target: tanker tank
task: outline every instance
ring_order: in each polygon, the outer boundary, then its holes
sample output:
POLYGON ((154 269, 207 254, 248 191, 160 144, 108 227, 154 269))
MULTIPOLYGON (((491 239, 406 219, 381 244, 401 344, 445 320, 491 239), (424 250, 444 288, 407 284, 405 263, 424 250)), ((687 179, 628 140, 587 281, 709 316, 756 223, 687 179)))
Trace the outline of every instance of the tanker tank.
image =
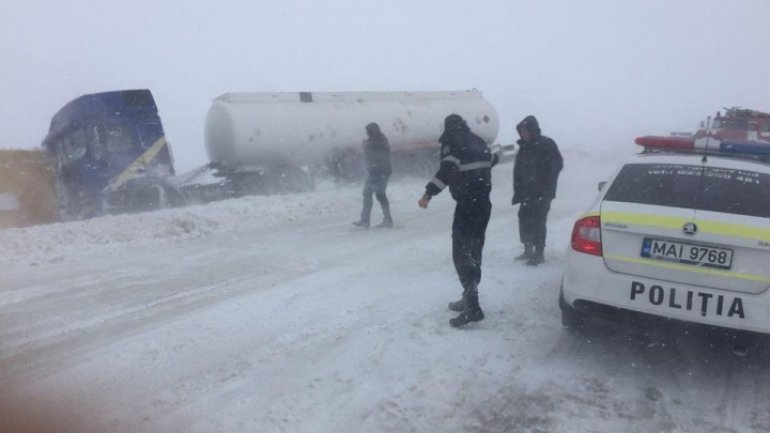
POLYGON ((297 174, 297 168, 327 164, 343 155, 360 154, 362 141, 366 138, 364 125, 375 121, 389 140, 394 157, 427 154, 435 155, 440 147, 437 141, 442 132, 445 117, 453 113, 461 115, 472 130, 489 144, 495 142, 500 124, 495 109, 478 90, 438 92, 343 92, 227 93, 215 99, 207 115, 205 131, 205 143, 209 160, 223 176, 234 177, 240 174, 290 170, 297 174))

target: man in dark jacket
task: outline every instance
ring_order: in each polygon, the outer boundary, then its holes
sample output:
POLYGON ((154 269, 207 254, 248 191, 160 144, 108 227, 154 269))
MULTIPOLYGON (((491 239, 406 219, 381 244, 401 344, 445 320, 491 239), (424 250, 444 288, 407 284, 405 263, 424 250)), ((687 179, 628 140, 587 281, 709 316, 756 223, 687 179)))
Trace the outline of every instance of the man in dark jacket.
POLYGON ((352 224, 357 226, 368 228, 370 224, 370 216, 373 204, 372 195, 374 194, 382 207, 383 221, 375 227, 382 228, 393 228, 393 221, 390 213, 389 202, 386 194, 387 182, 392 172, 390 160, 390 149, 388 140, 381 131, 377 123, 371 123, 365 126, 368 138, 363 141, 363 147, 368 175, 363 191, 364 201, 360 219, 352 224))
POLYGON ((544 251, 546 235, 546 222, 551 202, 555 198, 558 176, 563 167, 563 160, 555 142, 551 139, 542 135, 537 119, 530 115, 516 126, 521 138, 517 141, 519 148, 513 170, 513 194, 512 205, 521 204, 518 213, 520 239, 525 248, 523 254, 517 256, 515 260, 526 260, 528 266, 536 266, 544 261, 544 251))
POLYGON ((445 119, 445 129, 439 140, 441 144, 441 155, 440 168, 433 178, 426 186, 426 191, 418 203, 420 207, 427 208, 430 200, 448 186, 452 197, 456 202, 452 231, 453 261, 464 293, 460 301, 450 303, 448 308, 461 314, 449 321, 452 326, 456 327, 485 319, 478 298, 478 287, 481 277, 482 252, 485 239, 485 233, 490 216, 492 206, 489 198, 491 190, 491 168, 497 161, 497 155, 491 155, 486 143, 471 131, 460 115, 452 114, 445 119))

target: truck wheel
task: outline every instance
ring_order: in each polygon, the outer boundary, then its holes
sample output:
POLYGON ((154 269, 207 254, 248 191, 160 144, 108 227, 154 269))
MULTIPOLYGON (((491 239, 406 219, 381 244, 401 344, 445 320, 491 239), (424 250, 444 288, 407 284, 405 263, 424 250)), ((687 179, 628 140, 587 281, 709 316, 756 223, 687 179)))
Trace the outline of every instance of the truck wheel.
POLYGON ((181 206, 187 203, 182 193, 175 188, 165 183, 158 182, 149 185, 137 191, 133 196, 130 210, 139 212, 144 211, 149 211, 181 206))
POLYGON ((440 158, 439 150, 429 149, 423 150, 396 152, 392 153, 393 172, 400 174, 422 177, 432 177, 439 168, 440 158))
POLYGON ((349 149, 342 152, 341 156, 337 164, 337 175, 339 180, 345 182, 353 182, 359 180, 364 177, 364 170, 365 172, 362 156, 349 149))
POLYGON ((267 176, 263 173, 257 172, 250 172, 248 173, 240 173, 231 175, 227 177, 225 189, 227 196, 235 198, 252 195, 264 195, 270 193, 267 176))
POLYGON ((277 170, 274 180, 277 188, 280 192, 289 193, 308 192, 314 190, 314 185, 307 173, 299 167, 291 165, 287 165, 277 170))
POLYGON ((428 177, 432 176, 438 170, 440 163, 440 150, 428 150, 423 152, 420 159, 421 163, 421 175, 428 177))

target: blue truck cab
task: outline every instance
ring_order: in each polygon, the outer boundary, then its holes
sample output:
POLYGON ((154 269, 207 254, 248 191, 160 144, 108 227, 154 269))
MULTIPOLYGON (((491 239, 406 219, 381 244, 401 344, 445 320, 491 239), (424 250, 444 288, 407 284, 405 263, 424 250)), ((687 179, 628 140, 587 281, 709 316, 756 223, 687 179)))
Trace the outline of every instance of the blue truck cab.
POLYGON ((184 197, 166 181, 174 172, 172 156, 152 93, 148 89, 105 92, 81 96, 68 103, 53 116, 48 134, 41 144, 55 156, 56 187, 61 220, 80 219, 106 214, 140 211, 180 204, 184 197))

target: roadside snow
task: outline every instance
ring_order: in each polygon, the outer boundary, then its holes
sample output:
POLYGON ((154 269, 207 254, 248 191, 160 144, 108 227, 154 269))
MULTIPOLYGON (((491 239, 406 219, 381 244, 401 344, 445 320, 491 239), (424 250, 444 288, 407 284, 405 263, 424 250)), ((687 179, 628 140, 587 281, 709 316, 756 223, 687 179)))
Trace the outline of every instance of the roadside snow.
POLYGON ((494 209, 487 235, 480 297, 487 319, 462 331, 449 328, 446 303, 460 294, 451 260, 449 235, 453 204, 448 195, 437 197, 426 211, 416 207, 426 179, 394 178, 388 191, 397 225, 393 230, 358 230, 350 225, 360 210, 360 186, 323 186, 313 194, 248 198, 147 214, 129 215, 0 232, 0 432, 327 432, 531 432, 770 431, 768 352, 765 348, 744 358, 735 357, 718 341, 685 328, 653 329, 601 324, 580 336, 562 330, 556 301, 563 257, 574 218, 587 208, 598 183, 614 171, 620 152, 600 155, 578 147, 564 150, 565 167, 550 217, 546 263, 531 270, 511 260, 519 251, 515 211, 510 205, 510 164, 495 169, 494 209))
POLYGON ((314 193, 250 197, 182 208, 130 215, 108 216, 89 220, 30 227, 29 228, 0 230, 0 260, 11 265, 74 262, 81 261, 93 254, 110 254, 141 246, 183 242, 187 240, 258 229, 288 222, 300 223, 338 213, 349 205, 334 198, 337 192, 331 185, 322 184, 320 191, 314 193))

